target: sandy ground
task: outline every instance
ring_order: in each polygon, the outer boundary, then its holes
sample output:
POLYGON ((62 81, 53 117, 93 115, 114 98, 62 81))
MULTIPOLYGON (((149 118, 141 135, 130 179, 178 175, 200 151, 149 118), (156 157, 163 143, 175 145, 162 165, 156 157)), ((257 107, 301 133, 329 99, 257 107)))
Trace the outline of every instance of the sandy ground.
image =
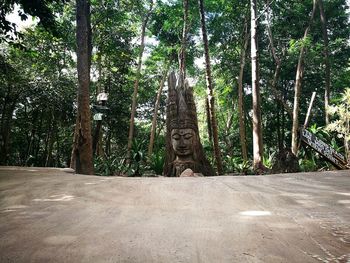
POLYGON ((0 262, 186 262, 350 262, 350 171, 260 176, 232 177, 228 176, 205 178, 137 178, 103 177, 69 174, 57 169, 0 167, 0 262))

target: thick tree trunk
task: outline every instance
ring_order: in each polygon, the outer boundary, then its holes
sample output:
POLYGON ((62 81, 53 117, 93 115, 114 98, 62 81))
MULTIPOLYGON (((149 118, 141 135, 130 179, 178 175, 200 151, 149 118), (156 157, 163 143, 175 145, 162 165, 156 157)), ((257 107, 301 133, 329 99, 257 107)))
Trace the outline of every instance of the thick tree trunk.
POLYGON ((91 36, 90 13, 90 4, 89 0, 76 0, 76 8, 77 30, 76 34, 77 48, 77 60, 78 82, 78 104, 76 124, 72 159, 74 163, 72 163, 73 167, 75 166, 76 173, 85 174, 93 174, 92 138, 91 133, 91 120, 89 92, 90 82, 90 72, 91 50, 91 36))
POLYGON ((331 68, 330 70, 329 52, 328 45, 329 39, 328 41, 327 24, 327 20, 324 11, 323 5, 323 1, 322 0, 318 0, 318 4, 320 12, 320 17, 322 26, 322 30, 324 42, 324 54, 325 74, 325 90, 324 97, 325 117, 325 122, 327 126, 329 123, 329 116, 328 109, 330 97, 330 76, 331 68))
POLYGON ((207 94, 208 98, 211 121, 213 139, 214 153, 217 169, 218 175, 223 174, 222 162, 221 158, 221 154, 219 146, 218 132, 218 128, 216 115, 215 108, 215 98, 213 92, 214 86, 211 71, 211 64, 210 60, 208 40, 206 26, 205 18, 205 14, 203 0, 198 0, 199 7, 200 11, 201 23, 202 35, 203 39, 205 56, 206 68, 206 72, 207 94))
POLYGON ((149 18, 153 9, 153 0, 150 0, 150 6, 148 11, 144 18, 142 25, 141 32, 141 38, 140 49, 138 59, 138 63, 137 67, 135 80, 134 85, 134 90, 132 100, 131 113, 129 131, 127 149, 127 159, 126 157, 127 162, 130 162, 130 158, 132 145, 134 136, 134 124, 136 112, 137 104, 137 100, 139 84, 141 73, 142 58, 144 50, 145 44, 144 45, 145 33, 146 29, 149 18))
POLYGON ((160 103, 162 91, 169 71, 170 63, 169 63, 164 71, 160 84, 157 95, 154 108, 154 112, 153 116, 151 129, 150 140, 148 150, 148 156, 151 156, 153 152, 153 149, 155 136, 157 121, 158 111, 160 103))
POLYGON ((243 90, 243 81, 244 71, 246 59, 246 51, 248 47, 249 34, 248 29, 248 21, 245 21, 244 30, 244 43, 242 49, 241 47, 240 62, 240 68, 238 82, 238 102, 239 124, 239 128, 241 147, 242 157, 244 161, 248 160, 247 150, 246 137, 245 120, 244 115, 244 111, 243 90))
MULTIPOLYGON (((299 121, 299 112, 300 106, 299 106, 301 90, 301 86, 304 70, 304 59, 306 51, 306 47, 304 43, 303 43, 300 51, 297 68, 296 72, 296 76, 294 90, 295 90, 294 101, 293 115, 292 136, 292 151, 294 155, 297 155, 298 151, 298 143, 299 121)), ((310 21, 307 27, 304 32, 303 41, 305 41, 307 37, 310 30, 311 26, 314 16, 316 8, 317 0, 313 0, 313 9, 311 14, 310 21)))
POLYGON ((257 11, 256 0, 251 0, 251 49, 252 71, 252 86, 253 108, 253 166, 255 171, 260 172, 264 170, 263 161, 263 148, 261 114, 260 94, 259 77, 258 49, 257 32, 257 11))

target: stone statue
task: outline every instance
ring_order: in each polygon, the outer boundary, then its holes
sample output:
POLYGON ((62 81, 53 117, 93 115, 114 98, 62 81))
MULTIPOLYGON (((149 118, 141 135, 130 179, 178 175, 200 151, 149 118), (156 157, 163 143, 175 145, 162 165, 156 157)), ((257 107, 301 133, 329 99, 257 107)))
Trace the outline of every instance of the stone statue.
POLYGON ((164 176, 180 176, 182 172, 189 168, 195 173, 200 173, 206 176, 212 176, 216 174, 207 159, 205 158, 203 148, 200 142, 196 109, 193 97, 193 90, 189 86, 187 81, 180 75, 177 82, 175 74, 173 71, 168 78, 168 94, 166 120, 166 157, 163 172, 164 176))

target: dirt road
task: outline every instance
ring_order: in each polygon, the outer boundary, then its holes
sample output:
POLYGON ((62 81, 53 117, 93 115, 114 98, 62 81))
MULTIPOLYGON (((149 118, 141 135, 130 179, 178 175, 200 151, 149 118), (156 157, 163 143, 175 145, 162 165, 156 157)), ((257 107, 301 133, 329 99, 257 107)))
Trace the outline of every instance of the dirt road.
POLYGON ((136 178, 102 177, 70 174, 57 169, 0 167, 0 262, 182 262, 350 262, 350 171, 279 175, 237 177, 185 178, 136 178))

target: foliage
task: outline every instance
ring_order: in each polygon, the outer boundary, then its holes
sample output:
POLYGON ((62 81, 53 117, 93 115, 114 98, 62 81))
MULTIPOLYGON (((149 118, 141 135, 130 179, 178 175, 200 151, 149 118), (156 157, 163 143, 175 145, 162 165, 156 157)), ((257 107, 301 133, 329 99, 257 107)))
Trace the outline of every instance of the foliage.
POLYGON ((16 38, 12 37, 21 35, 17 30, 16 24, 12 23, 8 20, 6 16, 12 12, 16 4, 23 8, 18 10, 18 14, 22 21, 27 20, 29 15, 36 17, 40 19, 39 25, 41 25, 56 35, 59 34, 56 27, 55 14, 50 7, 51 4, 59 3, 62 4, 69 0, 47 0, 43 1, 41 0, 37 1, 15 0, 5 1, 0 5, 0 43, 3 41, 12 41, 16 38))
POLYGON ((109 176, 116 175, 122 176, 126 173, 127 169, 127 167, 125 164, 125 158, 117 155, 113 155, 106 157, 98 156, 94 159, 94 163, 95 173, 97 175, 109 176))
POLYGON ((155 172, 156 175, 162 175, 163 171, 163 168, 165 160, 165 154, 163 150, 158 150, 160 151, 154 152, 152 154, 149 158, 149 166, 150 170, 155 172))
POLYGON ((314 155, 312 155, 311 158, 305 159, 300 159, 299 162, 300 167, 302 171, 307 172, 309 172, 316 171, 318 166, 315 159, 314 155))
POLYGON ((236 172, 238 173, 247 175, 248 174, 253 174, 253 172, 252 163, 248 161, 244 161, 241 157, 232 157, 227 155, 224 159, 223 157, 223 163, 225 168, 225 172, 228 173, 232 173, 236 172))
POLYGON ((344 147, 347 157, 348 161, 349 160, 350 144, 349 145, 350 139, 350 88, 346 88, 342 96, 338 105, 334 105, 329 107, 328 110, 330 114, 337 118, 337 119, 331 122, 326 128, 327 131, 335 132, 336 133, 338 138, 343 139, 344 143, 344 147))
POLYGON ((273 153, 269 153, 267 156, 266 153, 263 157, 263 163, 266 168, 271 169, 273 165, 273 160, 276 153, 277 152, 271 152, 273 153))
POLYGON ((133 142, 131 152, 131 159, 129 165, 128 164, 127 176, 141 176, 144 174, 146 166, 146 152, 147 154, 146 147, 146 141, 144 140, 140 140, 134 139, 133 142))

